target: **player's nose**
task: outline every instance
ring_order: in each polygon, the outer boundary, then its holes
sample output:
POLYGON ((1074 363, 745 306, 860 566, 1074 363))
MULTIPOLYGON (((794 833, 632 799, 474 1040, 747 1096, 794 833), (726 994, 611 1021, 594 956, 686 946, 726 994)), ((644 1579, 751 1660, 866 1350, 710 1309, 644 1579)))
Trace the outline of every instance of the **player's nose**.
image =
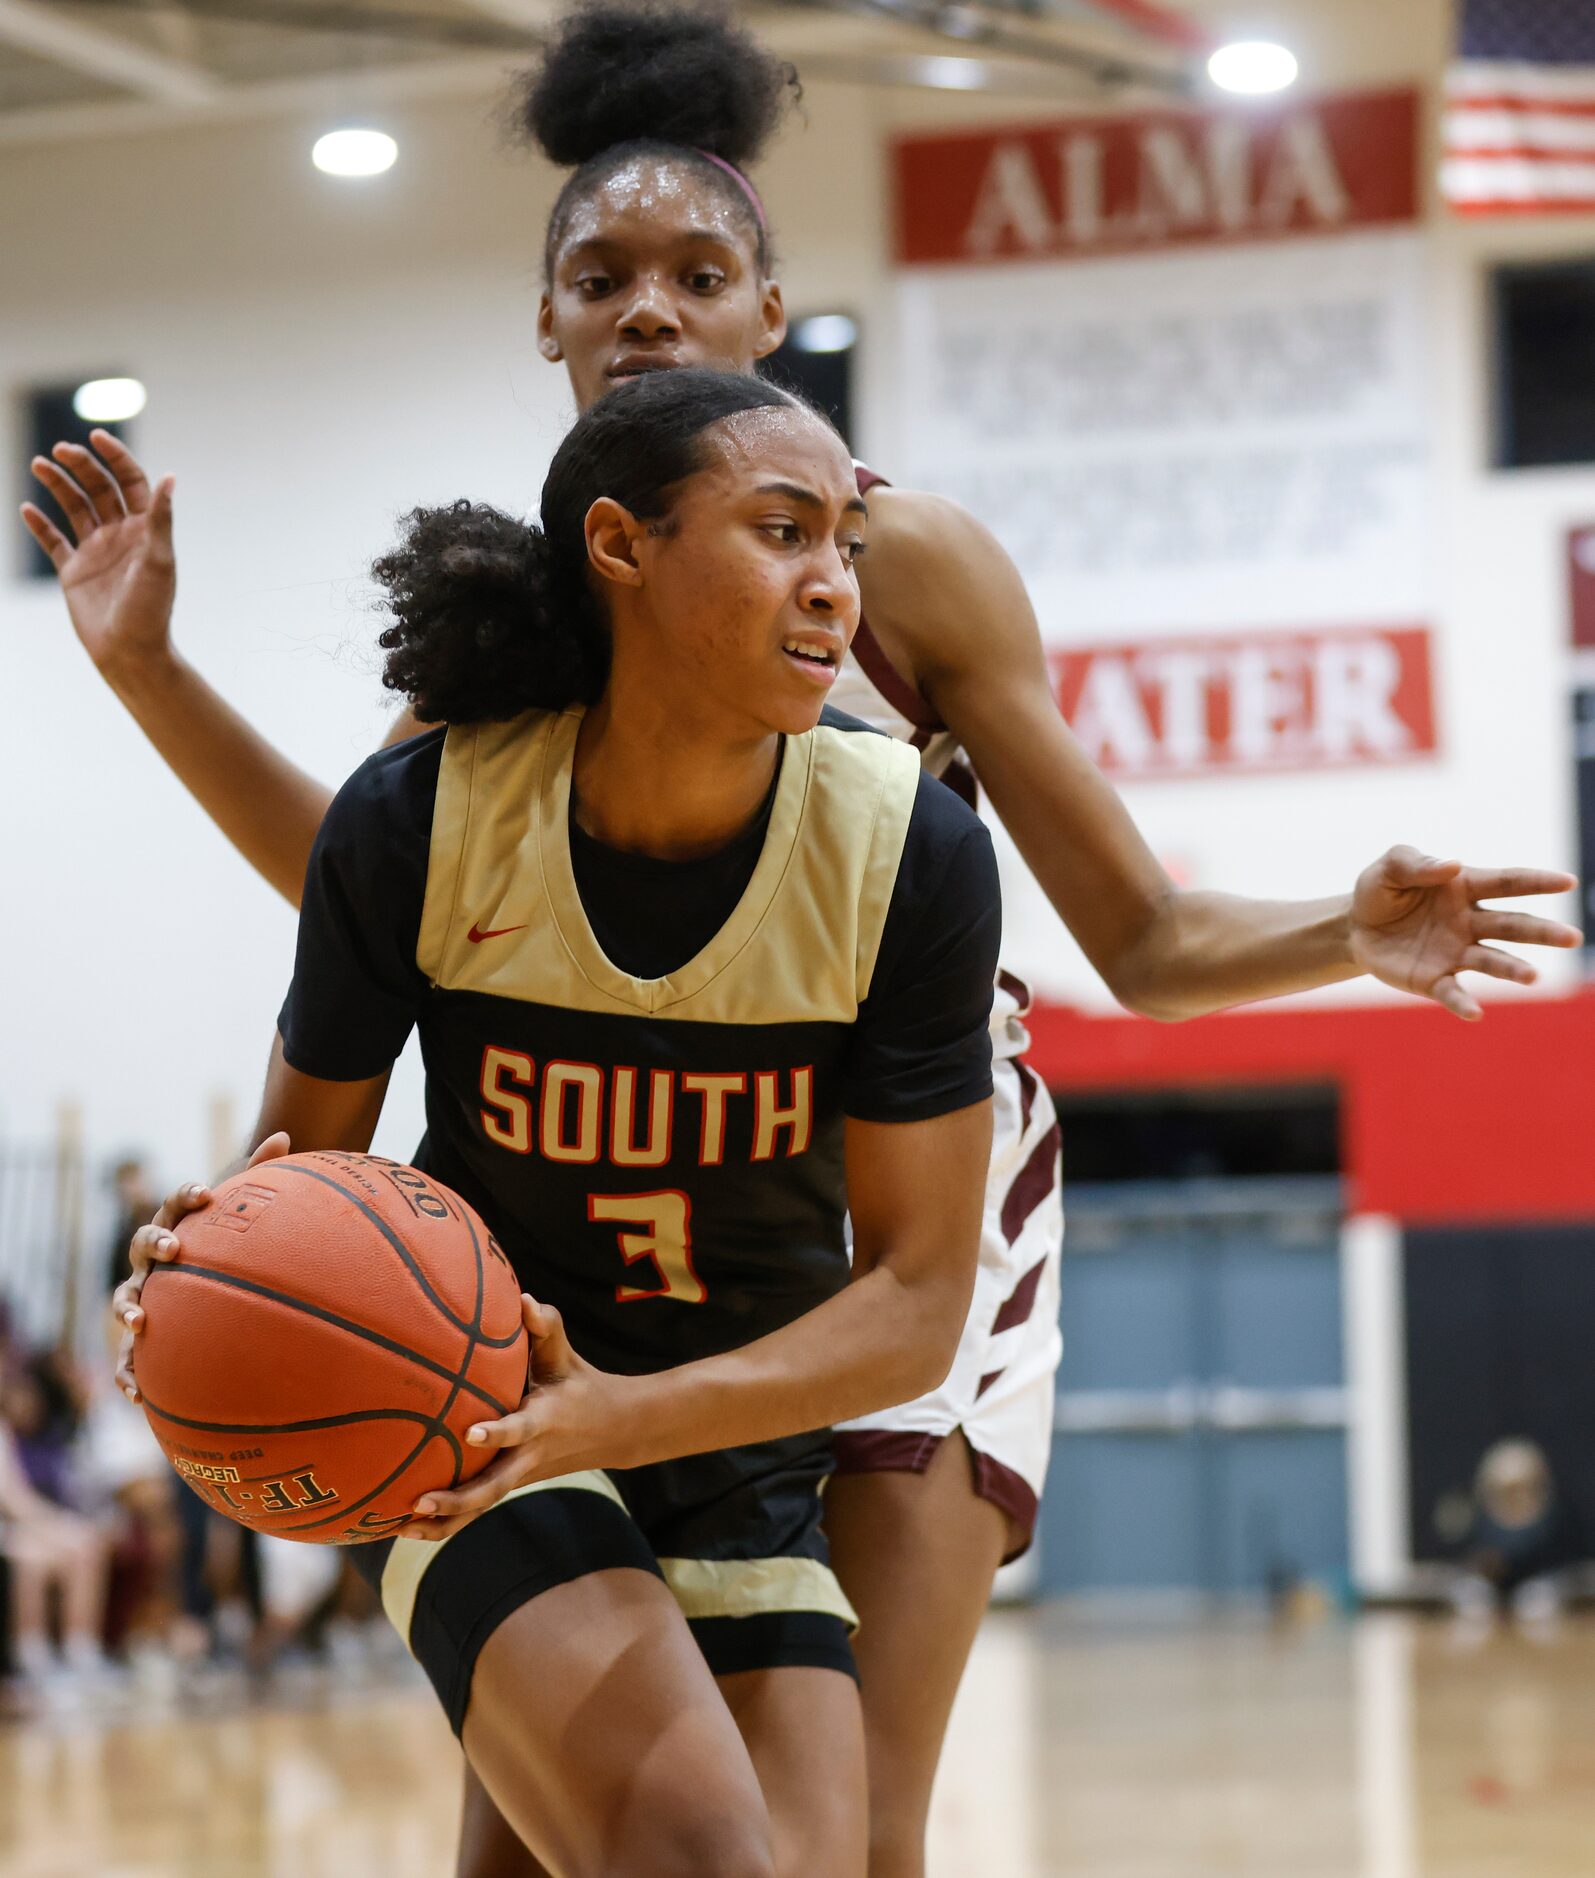
POLYGON ((832 622, 843 631, 850 632, 856 623, 859 608, 858 593, 841 550, 832 543, 820 550, 805 574, 798 597, 800 606, 810 616, 832 622))
POLYGON ((650 277, 640 277, 621 315, 621 331, 627 338, 648 341, 673 338, 681 331, 681 317, 673 297, 659 281, 650 277))

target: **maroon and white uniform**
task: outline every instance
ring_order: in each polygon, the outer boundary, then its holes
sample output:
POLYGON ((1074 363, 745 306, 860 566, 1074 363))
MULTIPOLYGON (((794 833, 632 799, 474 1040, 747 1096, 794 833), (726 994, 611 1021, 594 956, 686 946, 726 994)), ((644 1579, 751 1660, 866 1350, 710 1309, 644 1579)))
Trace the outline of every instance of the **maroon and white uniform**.
MULTIPOLYGON (((1029 990, 1016 976, 1001 970, 996 983, 991 1024, 994 1080, 994 1132, 977 1277, 972 1305, 951 1371, 942 1386, 913 1402, 839 1426, 835 1434, 838 1472, 923 1471, 943 1439, 960 1428, 973 1454, 977 1492, 1009 1513, 1015 1532, 1011 1557, 1025 1549, 1032 1537, 1053 1428, 1055 1373, 1060 1359, 1059 1268, 1063 1228, 1059 1125, 1049 1094, 1022 1057, 1030 1042, 1023 1021, 1029 1006, 1029 990)), ((830 692, 830 704, 915 747, 923 766, 976 805, 978 790, 973 771, 956 738, 881 651, 865 620, 830 692)), ((883 480, 860 464, 857 477, 862 494, 883 480)))

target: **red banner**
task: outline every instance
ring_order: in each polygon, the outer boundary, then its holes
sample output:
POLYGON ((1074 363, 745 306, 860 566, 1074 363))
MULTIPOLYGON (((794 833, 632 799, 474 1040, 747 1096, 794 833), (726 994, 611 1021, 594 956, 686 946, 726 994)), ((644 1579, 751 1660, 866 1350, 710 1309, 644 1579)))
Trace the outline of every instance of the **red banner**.
POLYGON ((1573 645, 1583 648, 1595 648, 1595 526, 1581 526, 1569 531, 1567 542, 1571 635, 1573 645))
POLYGON ((1274 109, 1075 119, 994 131, 903 136, 895 142, 896 259, 905 265, 1081 258, 1183 245, 1276 238, 1411 221, 1418 216, 1418 93, 1404 89, 1301 101, 1274 109))
POLYGON ((1180 637, 1055 651, 1050 654, 1061 709, 1090 756, 1105 771, 1122 779, 1143 780, 1389 764, 1433 753, 1437 747, 1429 633, 1424 627, 1365 627, 1180 637))

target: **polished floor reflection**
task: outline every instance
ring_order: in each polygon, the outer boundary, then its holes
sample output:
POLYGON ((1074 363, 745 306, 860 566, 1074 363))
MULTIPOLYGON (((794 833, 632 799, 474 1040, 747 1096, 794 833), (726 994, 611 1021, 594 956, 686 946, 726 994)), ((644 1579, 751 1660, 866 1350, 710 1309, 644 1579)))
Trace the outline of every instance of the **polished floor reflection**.
MULTIPOLYGON (((1567 1625, 1552 1636, 1487 1635, 1391 1617, 1284 1630, 1240 1623, 1127 1629, 1089 1625, 1056 1609, 996 1614, 989 1622, 966 1687, 936 1805, 932 1878, 1567 1878, 1595 1878, 1595 1624, 1567 1625)), ((450 1871, 457 1775, 454 1747, 426 1692, 411 1682, 351 1689, 311 1679, 251 1708, 224 1694, 143 1720, 74 1718, 0 1726, 0 1873, 12 1878, 440 1878, 450 1871)))

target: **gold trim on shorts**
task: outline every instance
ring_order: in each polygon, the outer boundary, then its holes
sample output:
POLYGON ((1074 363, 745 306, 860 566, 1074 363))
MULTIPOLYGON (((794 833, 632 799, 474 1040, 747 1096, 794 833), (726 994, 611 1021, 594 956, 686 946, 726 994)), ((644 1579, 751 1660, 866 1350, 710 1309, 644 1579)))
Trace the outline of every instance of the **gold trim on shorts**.
POLYGON ((835 1616, 856 1632, 859 1620, 831 1568, 818 1560, 799 1556, 778 1556, 770 1558, 714 1561, 691 1558, 662 1558, 658 1561, 667 1585, 687 1619, 742 1617, 778 1612, 812 1612, 835 1616))
MULTIPOLYGON (((415 1604, 424 1575, 457 1533, 434 1541, 397 1537, 382 1572, 381 1597, 386 1615, 408 1647, 415 1604)), ((606 1474, 598 1470, 591 1470, 531 1483, 509 1490, 496 1505, 501 1505, 533 1493, 555 1489, 573 1489, 595 1492, 623 1506, 620 1494, 606 1474)))

